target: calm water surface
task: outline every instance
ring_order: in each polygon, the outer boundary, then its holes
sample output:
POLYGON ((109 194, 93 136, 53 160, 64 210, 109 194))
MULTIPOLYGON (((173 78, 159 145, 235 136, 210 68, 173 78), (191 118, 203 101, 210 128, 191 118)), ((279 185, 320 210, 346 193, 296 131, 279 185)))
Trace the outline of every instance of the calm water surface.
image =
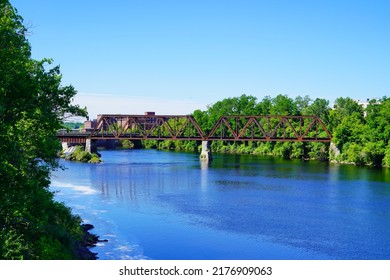
POLYGON ((169 152, 151 150, 101 151, 104 162, 98 165, 61 161, 66 170, 56 171, 52 176, 52 190, 57 192, 56 198, 69 206, 87 222, 95 226, 94 232, 107 241, 93 249, 100 259, 325 259, 390 259, 390 170, 343 166, 318 162, 285 161, 277 159, 254 156, 216 155, 211 163, 205 165, 200 162, 197 154, 169 152))

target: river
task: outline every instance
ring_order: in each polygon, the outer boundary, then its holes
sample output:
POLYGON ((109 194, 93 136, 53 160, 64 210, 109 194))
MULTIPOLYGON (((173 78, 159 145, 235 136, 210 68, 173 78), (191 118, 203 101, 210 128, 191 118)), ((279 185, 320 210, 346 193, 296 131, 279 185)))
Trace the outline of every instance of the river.
POLYGON ((208 164, 200 162, 198 154, 148 150, 115 150, 101 152, 104 162, 96 165, 60 160, 64 170, 55 171, 52 175, 52 189, 56 194, 56 199, 68 205, 88 223, 95 225, 93 232, 109 242, 101 242, 93 249, 100 259, 173 259, 192 260, 236 259, 241 260, 254 259, 390 259, 390 170, 332 164, 314 161, 287 160, 247 155, 214 155, 214 160, 208 164))

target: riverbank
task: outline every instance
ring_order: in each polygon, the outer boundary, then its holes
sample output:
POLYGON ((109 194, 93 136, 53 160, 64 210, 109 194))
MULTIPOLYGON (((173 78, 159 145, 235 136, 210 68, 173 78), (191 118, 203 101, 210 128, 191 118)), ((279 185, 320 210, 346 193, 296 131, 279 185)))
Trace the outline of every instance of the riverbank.
MULTIPOLYGON (((370 166, 390 168, 390 153, 385 153, 384 149, 381 153, 376 153, 372 150, 364 149, 355 149, 353 153, 340 151, 334 143, 308 142, 258 142, 254 141, 242 142, 216 141, 211 141, 211 153, 231 154, 242 155, 248 154, 251 155, 270 156, 285 159, 315 160, 341 164, 360 166, 370 166)), ((176 151, 197 152, 201 152, 201 145, 197 145, 196 141, 174 141, 170 140, 162 141, 149 140, 147 141, 142 141, 142 146, 147 149, 168 150, 176 151)))
POLYGON ((96 164, 101 162, 102 161, 99 153, 91 153, 87 151, 86 152, 82 146, 72 146, 62 151, 59 156, 67 160, 85 162, 92 163, 96 164))
POLYGON ((95 247, 98 242, 108 242, 108 240, 100 240, 98 235, 94 234, 90 232, 94 227, 93 225, 89 224, 82 224, 81 227, 83 231, 83 235, 80 241, 76 242, 75 251, 75 259, 82 260, 97 260, 98 258, 97 253, 92 252, 89 248, 95 247))

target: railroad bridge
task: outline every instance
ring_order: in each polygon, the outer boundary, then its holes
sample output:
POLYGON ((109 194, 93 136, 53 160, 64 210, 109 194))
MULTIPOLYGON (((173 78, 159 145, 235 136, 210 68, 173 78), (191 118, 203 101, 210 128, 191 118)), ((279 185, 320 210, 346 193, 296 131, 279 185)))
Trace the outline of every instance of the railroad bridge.
POLYGON ((82 131, 70 131, 63 130, 58 132, 57 136, 63 144, 85 143, 86 150, 91 151, 96 150, 96 140, 118 140, 122 139, 133 140, 163 140, 202 141, 202 146, 201 159, 208 160, 210 155, 209 145, 210 141, 279 141, 286 142, 290 141, 309 142, 331 142, 331 135, 321 119, 317 116, 222 116, 213 124, 209 124, 210 129, 202 129, 193 116, 189 115, 155 115, 153 112, 141 115, 105 114, 99 115, 95 124, 91 127, 82 131))

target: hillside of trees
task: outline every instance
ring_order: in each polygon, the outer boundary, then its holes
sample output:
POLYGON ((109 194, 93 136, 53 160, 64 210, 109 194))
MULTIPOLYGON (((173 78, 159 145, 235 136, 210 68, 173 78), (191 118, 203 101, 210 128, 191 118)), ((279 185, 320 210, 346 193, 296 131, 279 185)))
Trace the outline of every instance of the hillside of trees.
MULTIPOLYGON (((278 95, 274 98, 267 96, 260 100, 253 96, 243 94, 238 97, 224 99, 211 105, 205 111, 197 110, 192 114, 206 133, 210 131, 221 115, 289 115, 293 116, 308 115, 319 116, 327 127, 332 136, 332 146, 328 143, 306 142, 242 142, 212 141, 211 148, 214 153, 231 153, 248 154, 271 155, 286 158, 310 159, 348 163, 359 165, 384 166, 390 167, 390 98, 384 97, 379 100, 371 100, 365 109, 351 98, 338 97, 332 107, 327 99, 317 98, 313 100, 309 96, 292 98, 285 95, 278 95)), ((155 141, 150 141, 143 144, 147 147, 191 151, 198 149, 196 142, 174 141, 166 141, 159 143, 155 141)))
POLYGON ((71 86, 61 86, 61 75, 58 67, 50 67, 51 60, 38 61, 31 58, 31 47, 26 38, 27 30, 23 24, 23 20, 7 0, 0 0, 0 168, 0 259, 69 259, 82 258, 80 245, 86 236, 81 223, 81 218, 72 214, 71 209, 53 199, 53 193, 49 190, 50 180, 50 172, 57 167, 56 154, 60 148, 60 144, 56 136, 56 131, 62 127, 63 121, 67 116, 75 115, 86 116, 86 111, 77 106, 71 105, 71 101, 77 91, 71 86))

